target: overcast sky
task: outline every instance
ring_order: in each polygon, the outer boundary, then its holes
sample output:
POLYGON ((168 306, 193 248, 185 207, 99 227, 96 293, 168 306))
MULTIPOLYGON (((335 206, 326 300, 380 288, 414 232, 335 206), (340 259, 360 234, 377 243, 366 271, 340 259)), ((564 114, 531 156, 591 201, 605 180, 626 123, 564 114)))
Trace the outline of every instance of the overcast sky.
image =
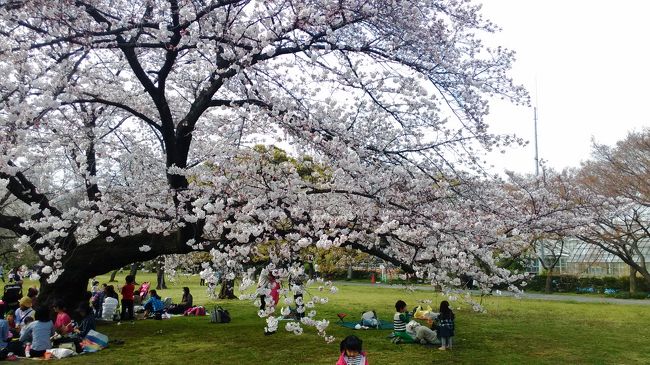
MULTIPOLYGON (((649 126, 650 84, 650 1, 638 0, 620 0, 615 2, 595 0, 477 0, 484 5, 483 14, 504 29, 494 36, 495 41, 517 52, 517 58, 512 75, 530 91, 533 103, 538 106, 538 124, 539 156, 555 169, 579 165, 581 161, 589 158, 592 137, 600 143, 613 144, 626 136, 629 131, 649 126)), ((502 102, 491 106, 492 114, 486 119, 495 132, 512 132, 532 142, 529 146, 490 158, 497 171, 508 169, 523 173, 534 173, 533 124, 533 108, 516 107, 502 102)))

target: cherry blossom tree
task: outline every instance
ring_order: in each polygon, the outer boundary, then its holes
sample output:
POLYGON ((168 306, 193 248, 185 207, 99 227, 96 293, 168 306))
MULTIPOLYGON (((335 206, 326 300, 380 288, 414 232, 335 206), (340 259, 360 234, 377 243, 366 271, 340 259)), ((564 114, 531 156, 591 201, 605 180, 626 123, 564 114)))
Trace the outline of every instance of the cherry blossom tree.
POLYGON ((536 221, 532 224, 537 227, 531 236, 530 257, 539 261, 546 273, 545 293, 551 293, 553 273, 561 258, 568 251, 565 242, 567 238, 571 238, 583 233, 586 227, 593 222, 593 215, 584 213, 584 209, 594 201, 584 198, 590 195, 582 186, 576 183, 576 170, 565 170, 560 172, 544 167, 541 177, 510 175, 510 183, 515 186, 514 192, 528 195, 528 199, 519 198, 515 200, 526 205, 528 213, 531 217, 536 217, 536 221))
POLYGON ((7 190, 24 205, 25 215, 1 214, 0 226, 21 236, 18 244, 36 251, 45 265, 41 274, 43 301, 59 296, 71 302, 80 299, 88 278, 136 262, 167 255, 209 250, 213 264, 233 276, 269 241, 278 243, 269 261, 280 276, 287 273, 302 247, 346 247, 374 255, 443 287, 459 285, 459 275, 469 275, 484 287, 522 279, 497 266, 499 258, 519 253, 526 235, 544 227, 537 219, 551 215, 544 209, 523 214, 530 196, 503 189, 503 183, 491 180, 479 162, 482 152, 521 142, 512 136, 491 135, 484 120, 490 97, 500 97, 527 104, 527 93, 507 76, 515 55, 509 49, 484 47, 481 39, 498 29, 480 15, 480 6, 457 0, 170 0, 166 1, 84 0, 67 1, 17 0, 0 4, 0 139, 0 177, 7 190), (295 160, 275 163, 272 149, 253 149, 256 143, 281 145, 295 160), (57 188, 45 190, 38 182, 45 177, 57 188))
POLYGON ((624 140, 620 141, 613 147, 594 143, 592 159, 584 163, 575 181, 589 192, 584 199, 583 214, 593 216, 593 222, 578 238, 618 257, 630 267, 630 291, 634 293, 636 286, 636 274, 640 274, 646 282, 650 283, 650 271, 647 265, 647 253, 646 248, 650 243, 650 130, 646 129, 640 132, 631 132, 624 140))

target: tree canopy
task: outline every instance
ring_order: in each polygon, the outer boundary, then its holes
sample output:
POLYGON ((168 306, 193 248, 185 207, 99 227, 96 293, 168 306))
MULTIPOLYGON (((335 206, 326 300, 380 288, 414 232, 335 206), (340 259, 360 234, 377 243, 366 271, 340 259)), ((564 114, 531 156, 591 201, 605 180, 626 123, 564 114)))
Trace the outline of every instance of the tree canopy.
POLYGON ((638 271, 646 281, 650 283, 650 271, 647 264, 650 239, 650 129, 636 132, 631 132, 622 140, 612 147, 594 142, 592 159, 584 163, 576 177, 576 183, 585 190, 581 214, 592 217, 592 221, 579 235, 580 239, 619 258, 630 267, 631 291, 634 291, 634 279, 638 271))
POLYGON ((0 179, 25 214, 1 213, 0 226, 22 236, 18 244, 33 248, 45 265, 42 273, 43 297, 81 292, 87 278, 136 261, 150 260, 160 255, 210 250, 213 265, 237 274, 269 239, 277 243, 269 259, 282 275, 304 247, 347 247, 372 254, 446 288, 460 284, 459 275, 471 276, 484 287, 520 279, 497 265, 498 259, 518 254, 527 235, 549 222, 537 220, 558 207, 531 209, 530 197, 489 178, 480 163, 481 152, 520 142, 516 137, 490 134, 484 120, 491 97, 504 97, 515 103, 527 103, 527 93, 507 76, 515 55, 507 49, 485 47, 480 39, 498 29, 480 15, 480 6, 457 0, 182 0, 152 1, 98 0, 49 2, 26 0, 0 4, 0 149, 0 179), (281 145, 294 157, 292 161, 278 161, 272 149, 254 147, 257 143, 281 145), (311 165, 322 169, 305 176, 311 165))

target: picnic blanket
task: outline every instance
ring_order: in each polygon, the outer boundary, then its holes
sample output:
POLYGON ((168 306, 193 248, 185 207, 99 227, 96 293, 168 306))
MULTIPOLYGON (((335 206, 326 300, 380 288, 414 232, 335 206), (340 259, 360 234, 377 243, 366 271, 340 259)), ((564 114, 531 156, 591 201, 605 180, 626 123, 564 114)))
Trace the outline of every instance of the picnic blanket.
MULTIPOLYGON (((379 320, 379 328, 370 327, 366 328, 369 330, 373 330, 377 329, 382 330, 392 330, 394 329, 394 325, 392 321, 389 321, 379 320)), ((356 324, 357 325, 361 323, 360 322, 356 322, 338 321, 337 324, 345 327, 355 329, 356 324)))

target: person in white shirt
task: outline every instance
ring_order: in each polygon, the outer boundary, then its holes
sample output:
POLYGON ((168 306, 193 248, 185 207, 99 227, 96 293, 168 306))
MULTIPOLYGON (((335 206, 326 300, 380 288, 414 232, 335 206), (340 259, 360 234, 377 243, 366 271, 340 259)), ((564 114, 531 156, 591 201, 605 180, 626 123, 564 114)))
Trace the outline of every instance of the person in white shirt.
POLYGON ((14 311, 16 328, 20 329, 21 327, 25 325, 25 320, 28 316, 34 318, 35 313, 32 307, 32 302, 31 298, 27 297, 22 297, 19 302, 19 308, 14 311))

